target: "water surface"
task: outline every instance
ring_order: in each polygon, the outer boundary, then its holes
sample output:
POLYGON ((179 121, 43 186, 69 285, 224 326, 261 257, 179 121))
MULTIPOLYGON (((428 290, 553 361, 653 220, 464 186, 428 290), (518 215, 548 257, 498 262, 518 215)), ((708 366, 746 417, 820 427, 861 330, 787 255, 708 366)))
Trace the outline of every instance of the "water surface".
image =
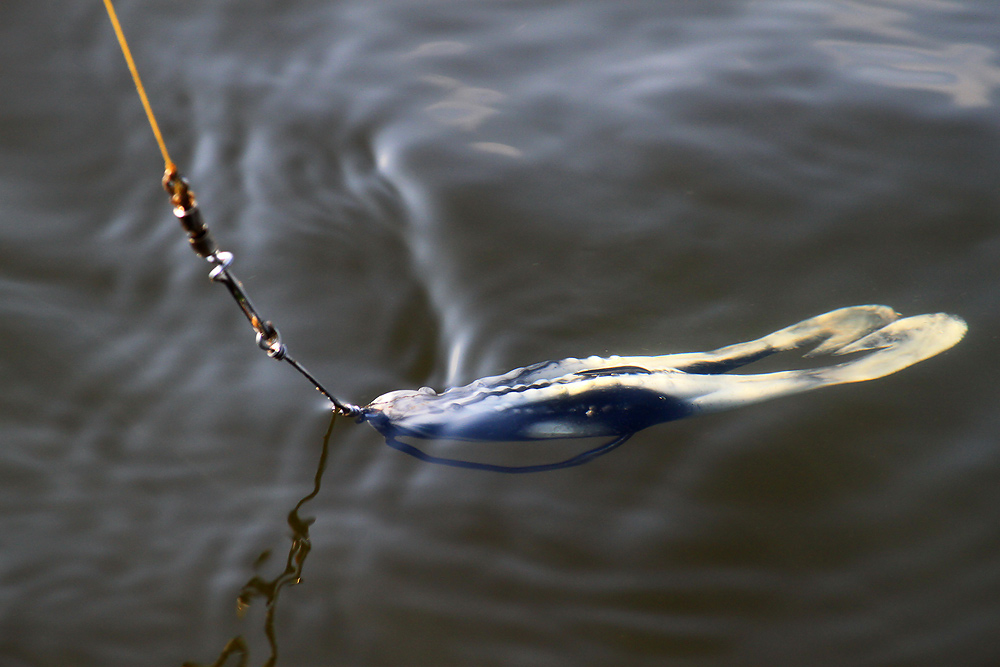
MULTIPOLYGON (((433 2, 198 2, 157 0, 118 8, 174 158, 193 182, 206 218, 262 312, 278 324, 293 353, 345 400, 363 403, 390 389, 453 385, 544 359, 595 354, 652 354, 707 349, 760 335, 838 306, 885 302, 905 314, 952 311, 970 322, 968 339, 944 355, 888 378, 649 429, 612 454, 581 468, 520 478, 428 466, 386 448, 373 430, 341 421, 334 429, 322 490, 300 513, 315 518, 302 584, 283 588, 275 616, 280 665, 989 665, 1000 661, 1000 456, 997 382, 1000 269, 1000 10, 989 0, 754 2, 433 2)), ((261 599, 239 620, 235 597, 251 576, 276 577, 290 545, 286 514, 310 491, 329 417, 318 395, 297 374, 260 354, 240 313, 186 247, 158 183, 162 164, 101 5, 6 7, 0 43, 0 307, 5 325, 0 402, 0 662, 6 665, 210 664, 231 636, 244 635, 256 665, 268 658, 261 599)))

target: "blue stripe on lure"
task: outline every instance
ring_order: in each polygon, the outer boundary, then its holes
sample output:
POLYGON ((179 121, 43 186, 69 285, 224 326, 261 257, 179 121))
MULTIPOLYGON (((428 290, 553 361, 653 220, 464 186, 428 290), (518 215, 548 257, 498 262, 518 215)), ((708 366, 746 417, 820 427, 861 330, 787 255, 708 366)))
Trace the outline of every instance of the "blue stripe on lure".
POLYGON ((582 464, 623 444, 633 434, 652 425, 689 416, 728 409, 833 385, 871 380, 889 375, 952 347, 963 338, 968 326, 957 316, 940 313, 902 318, 887 306, 865 305, 838 309, 801 322, 753 341, 735 344, 709 352, 646 356, 572 358, 538 363, 438 393, 429 388, 388 392, 363 408, 361 418, 381 433, 390 446, 432 463, 502 472, 537 472, 582 464), (564 461, 532 466, 504 466, 431 456, 399 438, 478 441, 522 441, 564 438, 608 437, 609 442, 564 461), (813 346, 803 357, 866 353, 843 363, 806 369, 756 374, 726 374, 731 370, 776 353, 813 346))

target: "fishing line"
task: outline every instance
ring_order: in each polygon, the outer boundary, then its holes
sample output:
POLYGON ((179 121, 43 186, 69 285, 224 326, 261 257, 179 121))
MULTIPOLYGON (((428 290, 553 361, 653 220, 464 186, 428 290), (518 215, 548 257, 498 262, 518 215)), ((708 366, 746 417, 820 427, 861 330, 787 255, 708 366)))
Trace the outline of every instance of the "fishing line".
POLYGON ((165 169, 162 184, 170 196, 174 214, 187 234, 193 251, 214 266, 209 275, 211 280, 225 285, 255 332, 258 346, 272 358, 287 362, 309 381, 333 404, 335 411, 343 415, 355 417, 362 415, 362 409, 358 406, 338 400, 309 372, 289 354, 276 327, 258 314, 241 283, 229 269, 234 259, 232 253, 221 251, 215 243, 199 211, 194 193, 176 166, 170 156, 113 5, 112 0, 104 0, 104 4, 154 135, 164 160, 165 169))
POLYGON ((133 80, 135 86, 164 160, 167 170, 171 169, 174 165, 167 148, 143 85, 122 28, 111 0, 104 0, 104 4, 133 80))

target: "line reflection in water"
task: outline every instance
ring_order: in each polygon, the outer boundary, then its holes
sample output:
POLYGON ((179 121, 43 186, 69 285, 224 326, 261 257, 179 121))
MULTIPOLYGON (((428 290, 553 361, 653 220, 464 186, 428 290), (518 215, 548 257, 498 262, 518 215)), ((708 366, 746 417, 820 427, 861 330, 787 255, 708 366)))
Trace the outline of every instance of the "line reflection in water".
MULTIPOLYGON (((302 582, 302 573, 305 561, 311 549, 309 527, 315 521, 315 517, 302 518, 298 511, 319 493, 327 462, 330 440, 338 413, 333 412, 329 426, 323 438, 321 451, 314 478, 313 490, 298 501, 287 517, 287 522, 292 531, 290 547, 283 572, 270 580, 257 575, 251 577, 243 587, 237 597, 237 615, 242 619, 255 598, 264 598, 266 607, 263 630, 270 648, 270 654, 263 667, 272 667, 277 663, 278 649, 275 628, 275 618, 280 590, 287 585, 295 585, 302 582)), ((237 666, 246 667, 249 659, 249 648, 243 635, 237 635, 227 642, 216 661, 208 665, 203 663, 185 662, 181 667, 222 667, 233 655, 239 655, 237 666)), ((255 569, 260 568, 269 558, 271 550, 266 550, 258 557, 254 564, 255 569)))

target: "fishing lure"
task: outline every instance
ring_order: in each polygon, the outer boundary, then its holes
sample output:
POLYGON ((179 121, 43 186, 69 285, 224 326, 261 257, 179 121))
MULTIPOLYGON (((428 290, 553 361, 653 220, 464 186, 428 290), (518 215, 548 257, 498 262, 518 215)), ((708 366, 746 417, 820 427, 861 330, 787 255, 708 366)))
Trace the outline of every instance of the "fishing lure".
POLYGON ((956 316, 940 313, 902 318, 887 306, 871 305, 842 308, 808 319, 753 341, 735 344, 709 352, 646 356, 573 358, 539 363, 438 393, 429 388, 388 392, 362 407, 338 400, 289 354, 275 326, 260 316, 231 270, 233 254, 219 250, 201 216, 193 193, 171 160, 111 1, 103 1, 165 163, 163 184, 194 252, 212 265, 210 278, 225 285, 256 333, 258 346, 274 359, 288 362, 332 402, 335 412, 370 424, 396 449, 431 463, 502 472, 534 472, 580 465, 623 444, 631 435, 652 425, 702 413, 722 410, 833 385, 876 379, 898 371, 952 347, 966 334, 966 323, 956 316), (423 440, 522 441, 592 437, 612 438, 608 442, 561 462, 524 466, 506 466, 433 456, 400 438, 423 440), (860 354, 847 362, 807 369, 754 374, 728 374, 732 370, 779 352, 798 350, 815 345, 805 356, 860 354))
POLYGON ((962 339, 968 327, 960 317, 941 313, 901 318, 892 308, 875 304, 838 309, 803 321, 756 340, 727 346, 710 352, 644 356, 593 357, 542 362, 438 393, 429 388, 388 392, 361 409, 360 417, 385 436, 389 445, 421 459, 440 464, 505 472, 534 472, 582 464, 623 444, 631 435, 650 426, 698 414, 724 410, 828 386, 870 380, 889 375, 950 348, 962 339), (536 466, 503 466, 430 456, 401 438, 485 441, 519 441, 564 438, 611 437, 611 442, 564 461, 536 466), (803 357, 861 354, 847 362, 804 369, 754 374, 728 374, 732 370, 780 352, 797 350, 814 345, 803 357))

